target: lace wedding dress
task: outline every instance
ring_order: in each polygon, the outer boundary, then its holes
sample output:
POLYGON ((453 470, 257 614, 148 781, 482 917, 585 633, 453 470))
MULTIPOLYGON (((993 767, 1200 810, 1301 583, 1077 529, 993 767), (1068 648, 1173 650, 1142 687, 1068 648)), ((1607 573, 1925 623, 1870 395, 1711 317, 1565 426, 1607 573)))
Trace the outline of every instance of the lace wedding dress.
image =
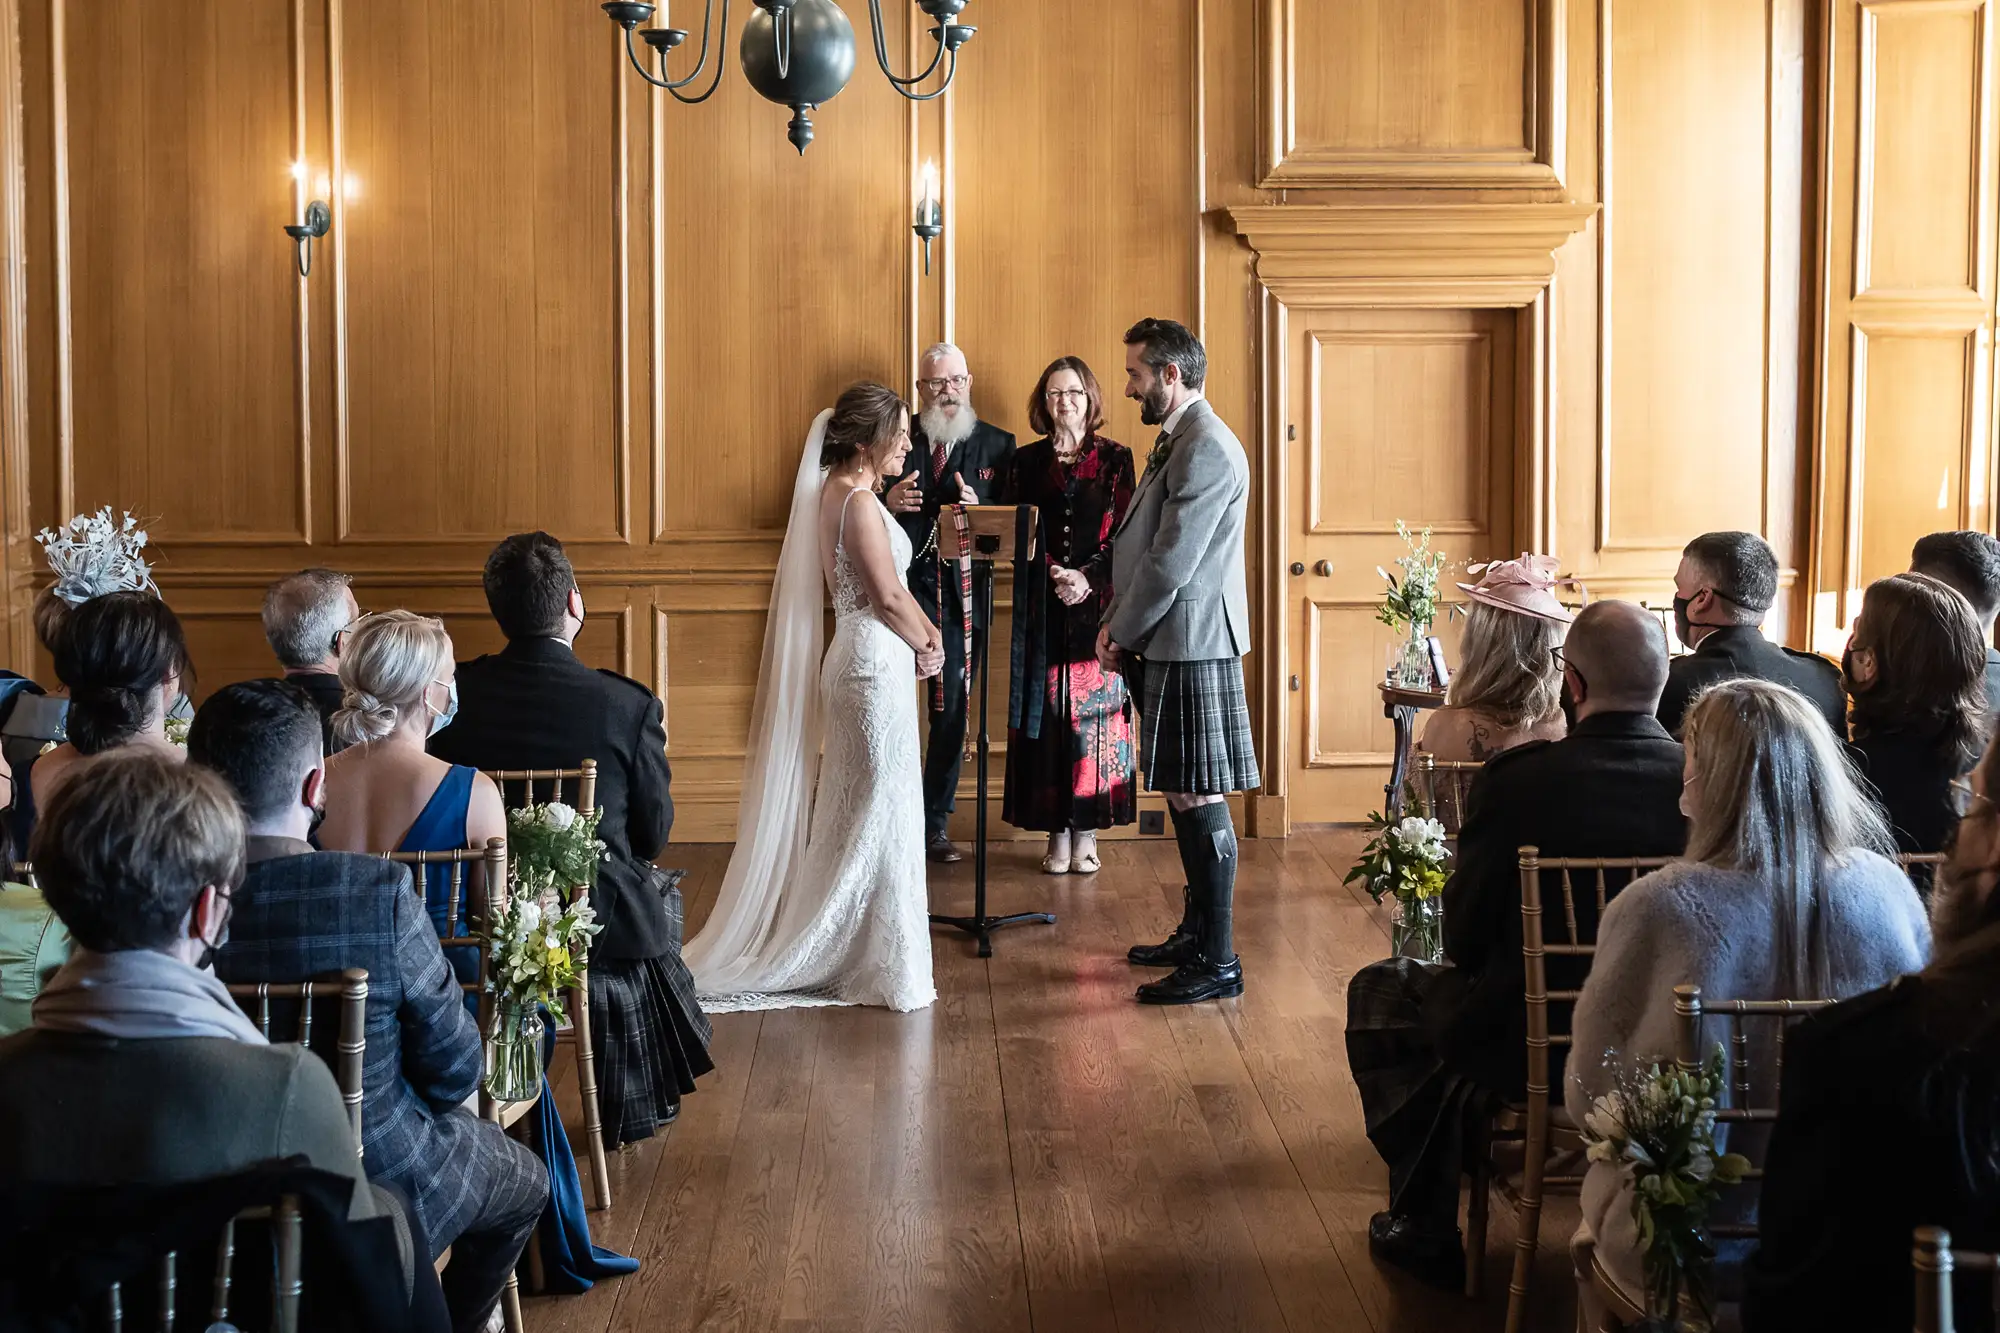
POLYGON ((847 497, 831 570, 836 629, 821 661, 818 650, 822 629, 817 519, 825 472, 816 465, 828 412, 820 414, 802 462, 767 628, 737 840, 714 912, 684 951, 702 1006, 709 1012, 836 1004, 876 1005, 907 1012, 933 1002, 914 651, 874 612, 846 546, 849 524, 883 523, 898 571, 908 568, 910 541, 875 496, 847 497))

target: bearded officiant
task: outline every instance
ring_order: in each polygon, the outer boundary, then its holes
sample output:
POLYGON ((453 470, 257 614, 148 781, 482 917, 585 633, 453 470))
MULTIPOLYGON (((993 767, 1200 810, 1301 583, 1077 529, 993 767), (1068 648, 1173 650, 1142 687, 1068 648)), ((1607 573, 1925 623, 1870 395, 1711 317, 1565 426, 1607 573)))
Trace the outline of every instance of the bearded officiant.
POLYGON ((919 362, 919 413, 911 429, 912 445, 904 474, 888 492, 887 505, 903 525, 914 550, 908 583, 922 610, 941 628, 945 658, 942 672, 926 696, 929 731, 923 774, 927 856, 934 862, 955 863, 965 854, 950 841, 947 825, 955 806, 967 725, 969 664, 981 655, 987 630, 983 617, 974 613, 968 658, 964 583, 958 563, 948 565, 941 580, 936 534, 940 511, 946 504, 998 502, 1008 479, 1015 436, 980 419, 971 404, 972 379, 963 351, 948 342, 927 348, 919 362))

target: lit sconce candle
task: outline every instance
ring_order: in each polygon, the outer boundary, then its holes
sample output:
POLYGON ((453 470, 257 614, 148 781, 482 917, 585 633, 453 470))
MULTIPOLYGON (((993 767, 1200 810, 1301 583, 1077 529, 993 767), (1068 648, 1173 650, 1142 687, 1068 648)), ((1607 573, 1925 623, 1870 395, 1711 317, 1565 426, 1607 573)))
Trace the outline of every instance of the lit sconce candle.
POLYGON ((295 184, 294 197, 296 221, 302 225, 305 220, 305 208, 306 204, 305 193, 302 187, 307 178, 307 165, 302 159, 291 163, 290 174, 295 184))
POLYGON ((924 253, 924 273, 930 273, 931 243, 942 233, 942 208, 938 196, 938 173, 934 161, 926 159, 921 170, 921 192, 912 226, 913 233, 922 240, 924 253))

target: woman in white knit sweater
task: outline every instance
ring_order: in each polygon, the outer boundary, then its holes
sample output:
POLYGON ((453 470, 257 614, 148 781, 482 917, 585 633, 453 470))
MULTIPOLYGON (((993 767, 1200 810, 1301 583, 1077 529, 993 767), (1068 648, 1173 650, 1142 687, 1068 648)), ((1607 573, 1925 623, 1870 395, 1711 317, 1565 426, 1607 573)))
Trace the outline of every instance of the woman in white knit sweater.
MULTIPOLYGON (((1907 876, 1893 861, 1890 832, 1819 712, 1802 696, 1766 681, 1744 679, 1721 683, 1702 694, 1686 715, 1683 811, 1690 821, 1686 859, 1634 881, 1611 901, 1601 917, 1596 957, 1575 1009, 1565 1091, 1566 1107, 1578 1124, 1618 1068, 1673 1057, 1673 987, 1692 983, 1716 999, 1843 998, 1873 989, 1927 964, 1931 937, 1923 906, 1907 876)), ((1644 1280, 1629 1182, 1615 1164, 1592 1163, 1582 1189, 1582 1222, 1572 1244, 1582 1295, 1590 1305, 1591 1255, 1636 1306, 1643 1308, 1644 1280)), ((1774 1105, 1775 1020, 1746 1023, 1753 1066, 1753 1105, 1774 1105)), ((1754 1184, 1727 1190, 1715 1220, 1755 1217, 1754 1184)), ((1731 1146, 1759 1158, 1764 1134, 1743 1128, 1731 1146)), ((1711 1019, 1703 1045, 1725 1040, 1724 1025, 1711 1019)))

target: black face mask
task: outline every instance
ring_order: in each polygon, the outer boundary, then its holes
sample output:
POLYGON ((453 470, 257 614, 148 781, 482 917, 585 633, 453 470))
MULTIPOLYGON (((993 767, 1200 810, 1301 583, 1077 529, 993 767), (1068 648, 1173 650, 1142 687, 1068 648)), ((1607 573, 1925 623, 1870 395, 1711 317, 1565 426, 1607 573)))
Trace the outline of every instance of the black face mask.
POLYGON ((1685 647, 1692 648, 1691 637, 1692 625, 1688 616, 1688 609, 1693 599, 1675 596, 1672 603, 1676 636, 1685 647))
POLYGON ((310 813, 307 841, 317 847, 317 835, 326 817, 326 808, 324 802, 311 808, 310 813))

